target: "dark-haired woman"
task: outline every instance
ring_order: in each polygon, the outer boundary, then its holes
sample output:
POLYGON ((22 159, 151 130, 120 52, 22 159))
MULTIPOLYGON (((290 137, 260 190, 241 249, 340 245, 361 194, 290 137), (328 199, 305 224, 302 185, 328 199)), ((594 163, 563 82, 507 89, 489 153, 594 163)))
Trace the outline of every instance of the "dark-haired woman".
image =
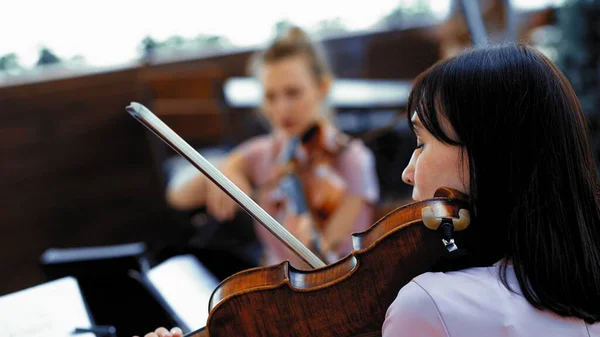
POLYGON ((410 162, 403 173, 404 182, 413 185, 413 199, 417 201, 431 198, 438 187, 452 187, 469 195, 474 218, 467 247, 475 267, 453 271, 422 274, 403 287, 387 312, 383 329, 383 337, 454 336, 600 336, 600 246, 600 209, 597 179, 585 117, 573 89, 555 65, 539 52, 523 45, 510 44, 471 51, 436 64, 416 79, 409 99, 410 123, 417 137, 417 144, 410 162))

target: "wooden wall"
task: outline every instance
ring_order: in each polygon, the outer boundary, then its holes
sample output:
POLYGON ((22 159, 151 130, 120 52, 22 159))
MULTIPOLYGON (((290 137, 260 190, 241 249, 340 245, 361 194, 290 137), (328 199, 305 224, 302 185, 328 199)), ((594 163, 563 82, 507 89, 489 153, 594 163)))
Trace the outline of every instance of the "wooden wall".
MULTIPOLYGON (((222 141, 229 124, 224 121, 220 89, 225 79, 231 76, 244 76, 250 51, 171 63, 160 62, 104 73, 0 88, 0 214, 0 226, 3 240, 0 249, 0 295, 38 284, 46 280, 38 265, 41 252, 50 247, 75 247, 144 241, 153 249, 182 240, 182 232, 178 230, 174 214, 164 203, 162 160, 172 153, 124 111, 124 107, 131 101, 138 101, 148 105, 178 133, 197 144, 217 144, 222 141)), ((406 31, 361 35, 330 40, 325 43, 338 77, 410 79, 438 59, 437 42, 432 38, 431 27, 406 31)))
POLYGON ((20 289, 38 283, 44 279, 37 265, 41 253, 48 247, 71 247, 122 243, 136 241, 155 241, 159 238, 169 238, 169 213, 160 196, 162 191, 147 143, 145 132, 124 110, 125 104, 138 97, 137 68, 112 73, 5 88, 0 90, 0 155, 2 163, 0 178, 0 225, 4 244, 0 248, 0 275, 4 275, 0 287, 0 294, 20 289))

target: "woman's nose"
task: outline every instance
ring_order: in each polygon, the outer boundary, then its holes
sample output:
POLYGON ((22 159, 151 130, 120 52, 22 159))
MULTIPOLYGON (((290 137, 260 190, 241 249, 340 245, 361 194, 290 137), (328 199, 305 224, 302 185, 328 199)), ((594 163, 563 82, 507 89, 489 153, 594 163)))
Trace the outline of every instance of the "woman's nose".
POLYGON ((407 184, 414 186, 414 161, 415 157, 413 152, 413 154, 409 162, 409 163, 404 170, 402 174, 402 180, 407 184))
POLYGON ((287 117, 290 113, 292 109, 291 110, 291 105, 288 100, 284 99, 279 99, 274 102, 273 103, 271 107, 272 107, 272 111, 276 114, 281 117, 287 117))

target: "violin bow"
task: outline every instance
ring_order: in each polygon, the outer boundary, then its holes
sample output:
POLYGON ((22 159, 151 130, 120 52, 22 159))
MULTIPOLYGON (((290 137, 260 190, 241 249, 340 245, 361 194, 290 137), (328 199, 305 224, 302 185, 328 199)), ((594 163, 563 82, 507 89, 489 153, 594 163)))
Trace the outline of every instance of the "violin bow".
POLYGON ((325 266, 326 264, 296 238, 239 188, 203 157, 192 147, 148 109, 140 103, 133 102, 126 107, 126 111, 178 153, 198 169, 227 194, 232 198, 249 214, 266 228, 311 267, 316 268, 325 266))

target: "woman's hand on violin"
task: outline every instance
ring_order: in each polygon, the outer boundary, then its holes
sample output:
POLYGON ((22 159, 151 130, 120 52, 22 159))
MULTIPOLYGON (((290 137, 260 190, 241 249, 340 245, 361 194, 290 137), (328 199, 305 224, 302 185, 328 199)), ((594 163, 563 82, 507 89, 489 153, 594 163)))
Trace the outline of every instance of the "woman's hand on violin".
MULTIPOLYGON (((181 329, 177 327, 172 328, 170 331, 163 327, 159 327, 153 332, 148 333, 143 337, 183 337, 183 333, 181 329)), ((137 337, 139 336, 135 336, 133 337, 137 337)))

